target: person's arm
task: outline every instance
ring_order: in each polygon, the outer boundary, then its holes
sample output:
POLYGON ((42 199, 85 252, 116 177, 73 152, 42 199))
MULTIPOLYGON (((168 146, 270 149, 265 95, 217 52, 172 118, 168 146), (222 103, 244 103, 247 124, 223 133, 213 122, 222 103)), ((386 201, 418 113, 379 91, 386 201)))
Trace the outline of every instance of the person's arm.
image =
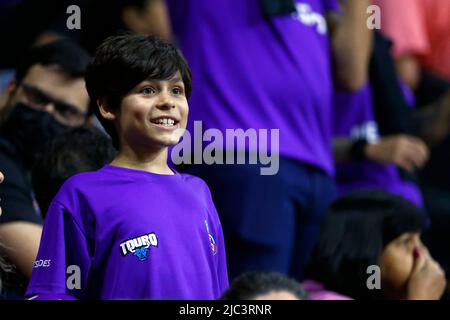
POLYGON ((15 222, 0 224, 0 243, 2 243, 4 253, 17 268, 19 272, 28 278, 30 277, 34 261, 35 261, 39 246, 39 243, 42 231, 42 226, 37 224, 23 221, 19 221, 15 222))
POLYGON ((362 160, 366 159, 381 164, 394 164, 401 168, 411 172, 417 168, 421 168, 426 164, 429 155, 428 149, 425 144, 419 139, 411 136, 403 135, 394 135, 383 137, 375 143, 365 143, 361 140, 354 141, 348 138, 335 138, 333 141, 333 150, 335 161, 340 162, 352 160, 362 160))
POLYGON ((342 14, 330 13, 327 16, 327 20, 330 30, 331 43, 334 66, 335 77, 340 87, 350 91, 356 91, 367 82, 369 61, 372 48, 373 37, 373 33, 367 26, 367 20, 368 18, 367 9, 370 4, 370 0, 341 0, 342 14))
POLYGON ((0 161, 4 175, 4 181, 0 186, 0 194, 2 210, 2 214, 0 218, 0 243, 2 243, 1 253, 8 257, 11 263, 14 264, 19 272, 28 278, 30 275, 37 252, 41 235, 42 227, 42 219, 36 211, 33 205, 33 199, 31 195, 31 187, 28 182, 26 175, 21 171, 12 158, 8 157, 6 153, 0 153, 0 161))
MULTIPOLYGON (((0 171, 0 183, 2 183, 4 179, 3 173, 0 171)), ((2 214, 1 205, 0 207, 0 216, 2 214)), ((0 199, 0 205, 1 203, 1 197, 0 199)))
POLYGON ((416 56, 412 54, 406 54, 396 59, 396 68, 399 75, 402 80, 413 90, 417 88, 420 81, 421 73, 421 68, 416 56))
POLYGON ((131 5, 125 7, 122 14, 122 19, 125 25, 128 29, 138 33, 151 34, 155 34, 167 41, 170 41, 172 32, 167 4, 165 0, 150 0, 143 10, 135 6, 131 5))

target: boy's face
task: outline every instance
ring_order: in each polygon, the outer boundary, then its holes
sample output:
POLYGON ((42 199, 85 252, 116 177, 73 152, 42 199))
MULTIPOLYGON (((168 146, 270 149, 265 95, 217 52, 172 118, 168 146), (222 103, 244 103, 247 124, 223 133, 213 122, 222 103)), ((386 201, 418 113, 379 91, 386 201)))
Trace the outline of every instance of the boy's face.
POLYGON ((185 92, 185 88, 180 74, 178 71, 173 77, 168 80, 145 80, 139 84, 123 97, 120 108, 114 120, 120 139, 121 145, 138 146, 144 146, 154 148, 168 147, 178 143, 186 127, 188 112, 188 104, 185 92))

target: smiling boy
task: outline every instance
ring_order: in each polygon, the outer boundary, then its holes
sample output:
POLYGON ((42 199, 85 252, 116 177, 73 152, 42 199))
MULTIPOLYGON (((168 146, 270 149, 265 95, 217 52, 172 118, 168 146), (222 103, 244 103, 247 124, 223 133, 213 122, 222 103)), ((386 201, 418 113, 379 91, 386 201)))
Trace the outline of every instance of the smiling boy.
POLYGON ((45 299, 217 299, 228 286, 225 253, 221 225, 207 186, 201 179, 174 171, 167 165, 168 147, 177 144, 186 125, 188 113, 188 98, 191 92, 191 72, 186 62, 177 49, 156 37, 126 34, 110 37, 99 46, 86 74, 86 84, 91 100, 97 103, 96 113, 119 151, 112 163, 95 172, 83 173, 70 178, 61 189, 51 204, 47 214, 37 260, 49 260, 47 266, 35 265, 27 292, 27 296, 45 299))

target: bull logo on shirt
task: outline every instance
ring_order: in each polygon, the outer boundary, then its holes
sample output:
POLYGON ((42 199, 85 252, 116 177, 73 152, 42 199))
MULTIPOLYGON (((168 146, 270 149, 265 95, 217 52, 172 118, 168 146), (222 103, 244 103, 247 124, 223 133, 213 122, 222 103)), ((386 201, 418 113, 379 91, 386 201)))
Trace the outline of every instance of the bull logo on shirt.
POLYGON ((129 239, 125 241, 120 244, 121 254, 125 256, 131 253, 133 255, 140 261, 144 261, 147 260, 149 253, 149 247, 153 246, 154 247, 158 247, 158 240, 155 233, 148 234, 142 235, 135 238, 129 239))

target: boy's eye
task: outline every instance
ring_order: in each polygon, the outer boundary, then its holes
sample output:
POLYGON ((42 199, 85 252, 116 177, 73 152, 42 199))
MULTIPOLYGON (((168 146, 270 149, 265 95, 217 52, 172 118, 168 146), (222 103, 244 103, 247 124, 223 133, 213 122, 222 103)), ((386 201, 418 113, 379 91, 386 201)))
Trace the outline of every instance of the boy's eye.
POLYGON ((145 87, 141 89, 140 93, 144 94, 145 95, 150 95, 156 93, 156 90, 154 88, 150 87, 145 87))
POLYGON ((182 90, 178 87, 176 87, 172 89, 173 94, 178 95, 182 93, 182 90))

